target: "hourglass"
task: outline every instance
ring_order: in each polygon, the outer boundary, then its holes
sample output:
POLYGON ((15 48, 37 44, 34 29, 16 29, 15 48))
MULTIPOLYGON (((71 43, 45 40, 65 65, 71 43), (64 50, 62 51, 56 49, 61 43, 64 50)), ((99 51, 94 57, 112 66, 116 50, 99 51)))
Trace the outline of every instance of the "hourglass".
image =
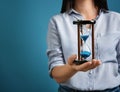
POLYGON ((90 57, 90 54, 93 60, 94 58, 94 27, 95 21, 83 20, 78 20, 76 21, 72 21, 74 22, 72 23, 77 25, 77 32, 78 30, 77 34, 78 46, 78 59, 73 61, 75 62, 74 63, 78 65, 81 64, 86 63, 84 62, 88 62, 88 59, 86 58, 90 57), (92 46, 91 50, 92 49, 90 52, 90 48, 87 46, 86 41, 90 35, 90 31, 92 33, 91 36, 92 34, 91 41, 91 48, 92 46), (88 25, 89 25, 89 28, 85 27, 88 25), (84 27, 84 31, 83 29, 84 27))

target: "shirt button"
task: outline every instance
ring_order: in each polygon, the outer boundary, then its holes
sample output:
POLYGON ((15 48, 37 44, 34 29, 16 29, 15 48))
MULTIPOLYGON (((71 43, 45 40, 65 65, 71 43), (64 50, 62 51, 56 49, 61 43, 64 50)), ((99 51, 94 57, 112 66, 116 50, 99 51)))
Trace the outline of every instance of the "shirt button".
POLYGON ((93 88, 90 88, 90 90, 93 90, 93 88))
POLYGON ((92 74, 92 70, 91 71, 90 69, 89 74, 92 74))
POLYGON ((89 89, 90 91, 94 89, 92 88, 91 86, 89 89))

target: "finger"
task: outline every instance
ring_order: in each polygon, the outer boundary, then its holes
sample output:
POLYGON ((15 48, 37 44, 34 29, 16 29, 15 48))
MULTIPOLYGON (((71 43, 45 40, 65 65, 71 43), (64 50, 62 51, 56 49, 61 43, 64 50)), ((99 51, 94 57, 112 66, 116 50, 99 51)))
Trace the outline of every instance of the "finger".
POLYGON ((97 60, 92 60, 94 61, 89 61, 83 64, 79 65, 79 67, 76 67, 78 71, 82 71, 86 72, 87 71, 95 68, 101 64, 101 62, 97 60))
POLYGON ((101 63, 101 61, 93 59, 92 62, 91 67, 89 68, 93 69, 100 65, 101 63))
POLYGON ((73 62, 77 57, 77 55, 73 55, 68 58, 68 62, 71 66, 73 63, 73 62))
POLYGON ((89 69, 87 70, 93 69, 100 65, 102 63, 98 60, 93 59, 91 62, 92 62, 91 66, 87 68, 89 69))
POLYGON ((89 69, 92 63, 93 62, 88 62, 84 63, 78 66, 76 66, 76 70, 81 71, 85 71, 89 69))

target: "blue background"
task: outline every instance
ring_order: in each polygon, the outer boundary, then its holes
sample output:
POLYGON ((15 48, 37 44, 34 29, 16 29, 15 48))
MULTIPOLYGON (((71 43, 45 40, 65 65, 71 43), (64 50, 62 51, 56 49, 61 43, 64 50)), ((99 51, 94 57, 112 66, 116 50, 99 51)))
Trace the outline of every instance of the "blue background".
MULTIPOLYGON (((0 92, 57 92, 57 88, 58 86, 56 82, 49 77, 48 72, 48 60, 46 54, 46 47, 47 49, 46 40, 46 36, 48 25, 49 19, 54 15, 58 13, 59 13, 61 5, 61 0, 10 0, 0 0, 0 92)), ((120 8, 119 6, 120 0, 109 0, 109 7, 110 9, 115 11, 120 12, 120 8)))

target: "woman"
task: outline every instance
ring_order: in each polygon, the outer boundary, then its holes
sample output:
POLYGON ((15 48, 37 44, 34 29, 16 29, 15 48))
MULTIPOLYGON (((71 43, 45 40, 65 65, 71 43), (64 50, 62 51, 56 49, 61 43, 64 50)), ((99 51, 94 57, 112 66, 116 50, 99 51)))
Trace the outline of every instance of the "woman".
MULTIPOLYGON (((49 58, 49 71, 52 78, 56 80, 59 84, 60 86, 58 90, 59 90, 59 92, 94 92, 120 92, 119 86, 120 84, 120 26, 119 28, 120 20, 120 14, 108 10, 107 1, 108 0, 63 0, 62 8, 61 10, 61 14, 52 17, 49 24, 48 34, 47 38, 48 42, 48 45, 47 54, 49 58), (94 20, 96 21, 95 26, 95 59, 92 60, 88 59, 91 61, 80 65, 77 65, 73 63, 76 58, 77 60, 77 43, 76 39, 77 33, 75 24, 74 26, 72 22, 77 20, 94 20)), ((90 47, 90 41, 86 41, 86 42, 90 47)), ((85 27, 88 28, 90 27, 85 27)))

